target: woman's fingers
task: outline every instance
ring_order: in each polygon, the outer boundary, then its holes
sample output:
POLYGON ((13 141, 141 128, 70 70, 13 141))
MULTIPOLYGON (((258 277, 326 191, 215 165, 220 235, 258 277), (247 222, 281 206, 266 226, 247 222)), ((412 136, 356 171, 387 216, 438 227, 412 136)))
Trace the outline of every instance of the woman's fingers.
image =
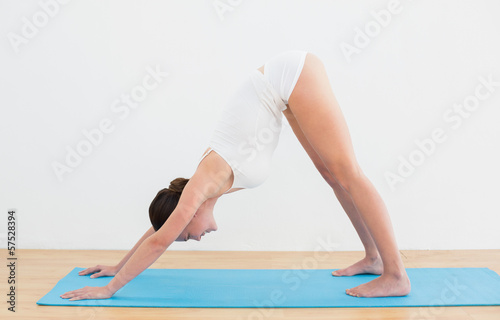
POLYGON ((79 275, 85 275, 101 271, 101 266, 99 265, 96 266, 87 268, 87 269, 80 271, 79 270, 79 275))
POLYGON ((84 294, 80 291, 81 289, 80 290, 76 290, 71 292, 66 293, 62 295, 61 294, 61 298, 65 299, 69 298, 69 302, 70 301, 80 300, 85 298, 85 294, 84 294))
POLYGON ((86 275, 90 273, 94 273, 96 268, 98 267, 91 267, 84 270, 80 271, 79 270, 79 275, 86 275))
POLYGON ((87 286, 80 289, 67 292, 59 296, 64 299, 71 299, 68 301, 73 301, 87 299, 105 299, 109 298, 113 295, 106 286, 102 287, 91 287, 87 286))
POLYGON ((66 299, 67 298, 72 298, 79 295, 79 294, 88 287, 86 287, 79 289, 70 291, 63 294, 59 297, 66 299))
POLYGON ((116 266, 112 266, 98 265, 96 266, 87 268, 87 269, 79 271, 78 274, 81 276, 85 275, 92 274, 91 278, 96 278, 104 276, 113 276, 117 273, 118 269, 118 267, 116 266))
POLYGON ((70 298, 69 301, 75 301, 84 299, 87 297, 84 295, 80 294, 80 295, 70 298))

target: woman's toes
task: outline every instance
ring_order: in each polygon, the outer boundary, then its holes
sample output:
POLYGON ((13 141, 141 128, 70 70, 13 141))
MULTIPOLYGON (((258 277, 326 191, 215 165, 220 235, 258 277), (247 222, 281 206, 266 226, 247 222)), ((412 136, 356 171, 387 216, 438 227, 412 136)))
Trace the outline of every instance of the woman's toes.
POLYGON ((356 288, 350 288, 352 289, 347 289, 346 292, 348 295, 355 297, 359 297, 359 293, 355 290, 354 289, 356 288))

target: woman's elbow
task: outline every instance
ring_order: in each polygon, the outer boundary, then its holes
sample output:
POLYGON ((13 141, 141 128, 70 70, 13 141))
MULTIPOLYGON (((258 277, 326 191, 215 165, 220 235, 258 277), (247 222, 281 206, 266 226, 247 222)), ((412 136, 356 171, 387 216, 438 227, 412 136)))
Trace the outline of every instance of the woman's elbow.
POLYGON ((168 244, 166 240, 159 237, 157 233, 155 233, 148 238, 149 241, 147 243, 151 250, 155 251, 156 252, 163 252, 168 248, 168 244))

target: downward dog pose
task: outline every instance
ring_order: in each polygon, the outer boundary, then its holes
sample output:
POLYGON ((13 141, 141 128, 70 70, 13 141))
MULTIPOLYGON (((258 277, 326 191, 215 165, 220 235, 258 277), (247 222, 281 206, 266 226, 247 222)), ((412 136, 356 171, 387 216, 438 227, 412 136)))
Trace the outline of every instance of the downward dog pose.
POLYGON ((365 258, 349 267, 332 272, 334 276, 349 276, 365 273, 381 275, 374 280, 346 290, 347 294, 358 297, 404 296, 410 292, 411 285, 398 250, 389 215, 382 199, 373 185, 360 168, 354 153, 348 128, 340 108, 334 96, 323 63, 314 54, 303 51, 288 51, 273 57, 263 66, 252 71, 234 94, 224 109, 210 140, 209 147, 201 158, 196 171, 190 179, 178 178, 173 180, 168 188, 160 190, 150 205, 149 213, 152 226, 117 266, 97 266, 81 271, 80 275, 95 273, 91 277, 114 276, 107 286, 101 287, 87 287, 65 293, 60 297, 75 300, 108 298, 148 267, 175 241, 200 240, 204 234, 218 229, 212 213, 218 197, 246 188, 253 188, 263 183, 270 173, 272 156, 278 142, 284 114, 296 136, 319 172, 332 189, 347 214, 360 238, 365 249, 365 258))

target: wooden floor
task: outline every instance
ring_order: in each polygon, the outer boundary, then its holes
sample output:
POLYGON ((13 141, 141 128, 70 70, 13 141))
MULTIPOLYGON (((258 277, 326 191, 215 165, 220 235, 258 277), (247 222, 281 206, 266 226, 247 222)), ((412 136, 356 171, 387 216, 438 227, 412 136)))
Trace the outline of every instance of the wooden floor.
MULTIPOLYGON (((18 250, 17 280, 18 284, 16 313, 8 312, 6 302, 1 302, 0 319, 227 319, 393 319, 442 319, 459 320, 463 319, 500 320, 500 307, 440 307, 418 308, 320 308, 316 309, 304 308, 291 309, 285 308, 270 309, 184 308, 127 308, 39 306, 35 303, 52 288, 57 282, 75 267, 85 267, 100 264, 115 264, 125 255, 125 251, 41 250, 18 250)), ((150 267, 155 268, 259 268, 272 269, 301 268, 305 259, 314 257, 314 252, 272 252, 168 251, 150 267)), ((406 268, 425 267, 487 267, 500 274, 500 250, 470 250, 466 251, 400 251, 406 268)), ((318 268, 341 268, 359 260, 364 255, 360 252, 331 252, 326 260, 318 261, 318 268)), ((1 294, 4 300, 7 292, 7 269, 4 262, 0 268, 1 294)))

